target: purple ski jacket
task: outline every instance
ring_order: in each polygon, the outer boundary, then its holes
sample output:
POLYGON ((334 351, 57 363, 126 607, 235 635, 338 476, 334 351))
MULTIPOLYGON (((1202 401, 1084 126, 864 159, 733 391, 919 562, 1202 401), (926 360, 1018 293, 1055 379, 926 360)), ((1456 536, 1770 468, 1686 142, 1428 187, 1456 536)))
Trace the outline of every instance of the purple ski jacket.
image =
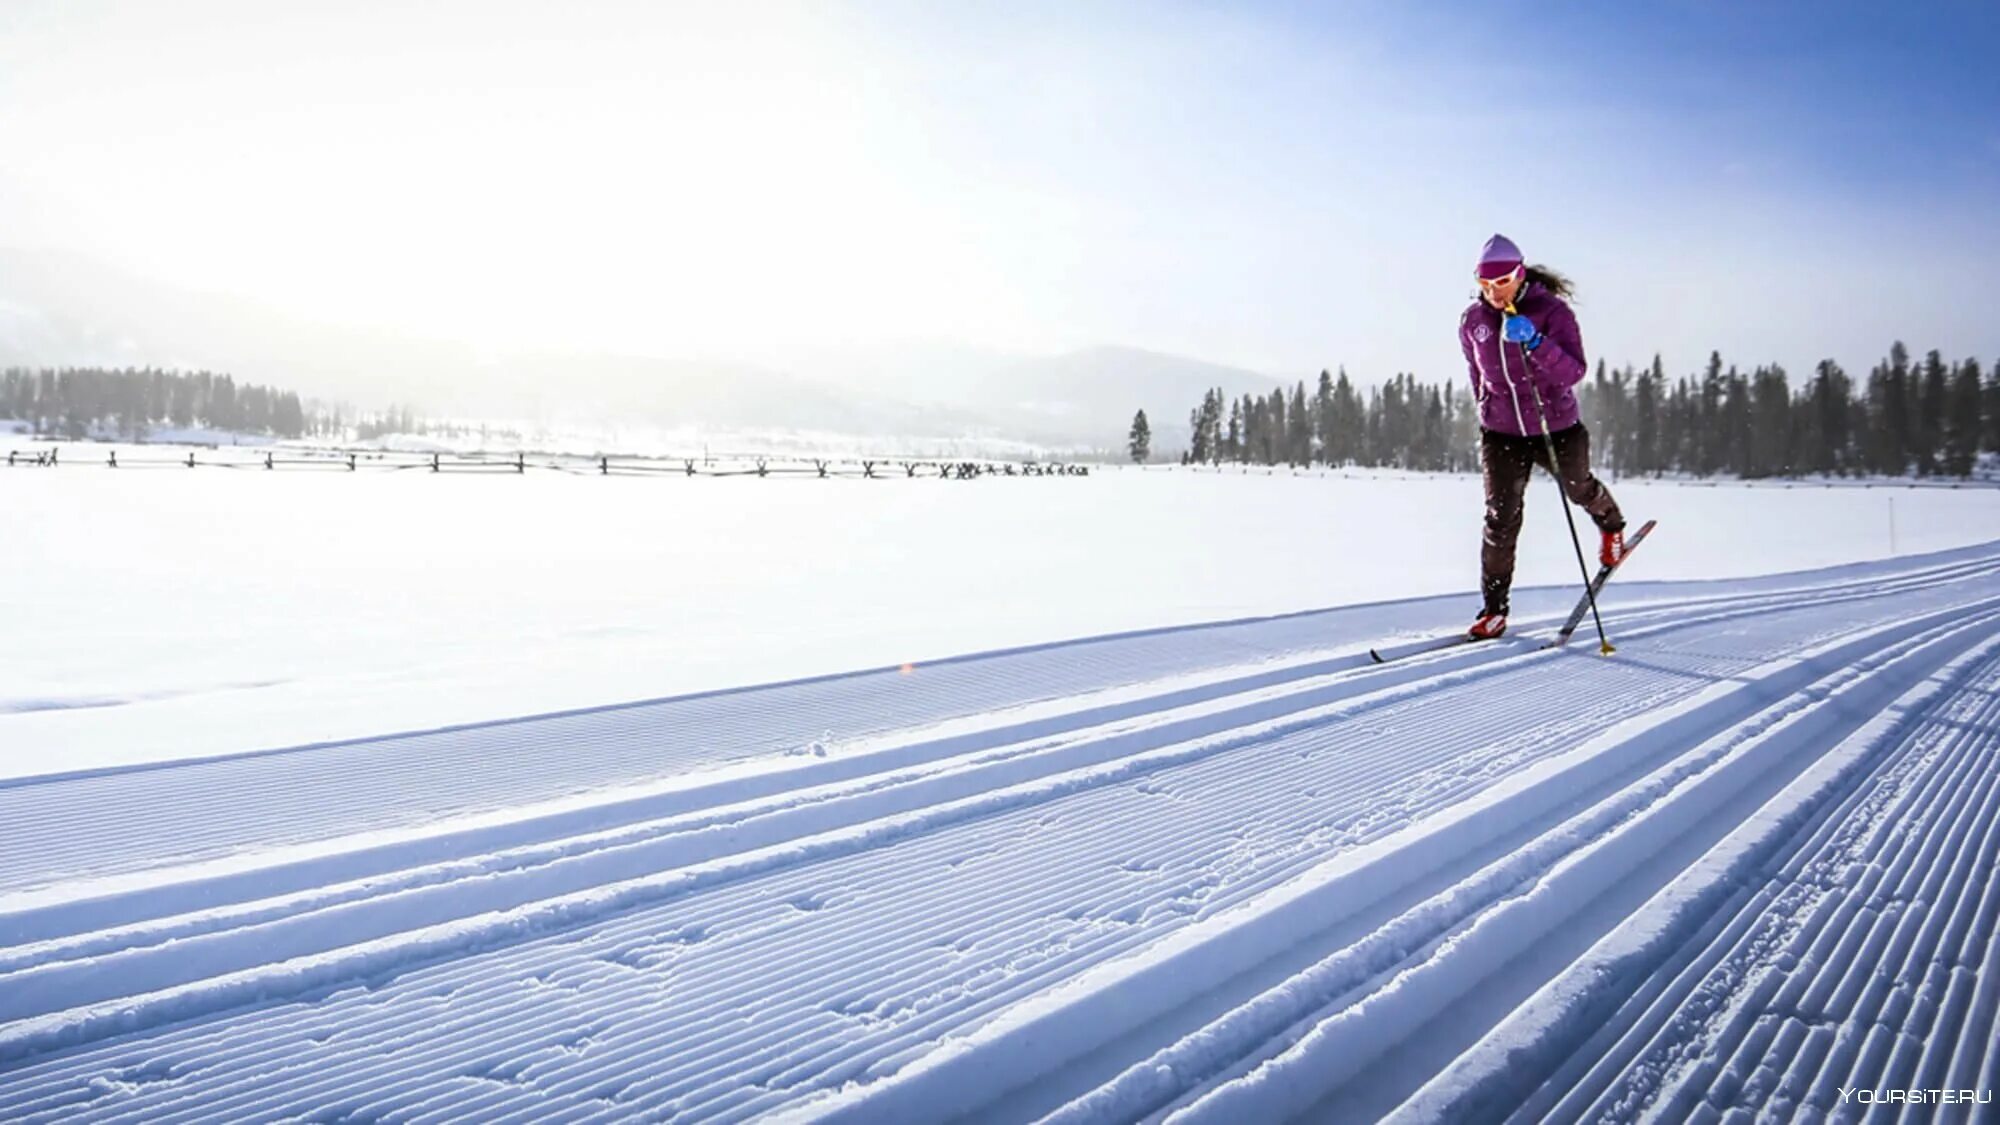
POLYGON ((1546 408, 1547 430, 1552 433, 1573 426, 1581 419, 1573 387, 1585 377, 1587 369, 1577 321, 1568 305, 1537 282, 1529 282, 1515 298, 1516 312, 1529 318, 1545 338, 1532 352, 1523 345, 1505 343, 1500 331, 1505 314, 1478 298, 1463 313, 1459 332, 1483 429, 1518 436, 1535 436, 1543 433, 1541 405, 1546 408))

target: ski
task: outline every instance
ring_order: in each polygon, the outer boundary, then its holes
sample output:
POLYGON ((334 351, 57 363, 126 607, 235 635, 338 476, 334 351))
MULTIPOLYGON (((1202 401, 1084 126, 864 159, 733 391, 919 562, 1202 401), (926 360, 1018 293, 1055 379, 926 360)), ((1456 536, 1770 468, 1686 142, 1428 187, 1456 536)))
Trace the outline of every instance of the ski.
POLYGON ((1418 642, 1412 647, 1401 649, 1391 649, 1385 653, 1382 649, 1369 648, 1369 656, 1374 664, 1380 664, 1468 645, 1481 643, 1486 640, 1499 638, 1475 638, 1462 633, 1426 642, 1418 642))
MULTIPOLYGON (((1657 524, 1657 520, 1648 520, 1625 542, 1625 552, 1617 566, 1601 567, 1591 582, 1588 593, 1583 597, 1553 638, 1542 643, 1539 648, 1547 649, 1565 645, 1587 615, 1592 599, 1599 595, 1611 576, 1631 555, 1657 524)), ((1370 648, 1368 654, 1372 662, 1377 665, 1479 643, 1489 640, 1502 640, 1510 638, 1474 638, 1462 632, 1430 641, 1413 643, 1410 647, 1384 649, 1370 648)))
POLYGON ((1625 550, 1617 565, 1600 568, 1590 585, 1587 593, 1580 599, 1567 620, 1548 647, 1565 646, 1589 610, 1593 601, 1616 571, 1633 553, 1656 525, 1657 520, 1648 520, 1625 542, 1625 550))

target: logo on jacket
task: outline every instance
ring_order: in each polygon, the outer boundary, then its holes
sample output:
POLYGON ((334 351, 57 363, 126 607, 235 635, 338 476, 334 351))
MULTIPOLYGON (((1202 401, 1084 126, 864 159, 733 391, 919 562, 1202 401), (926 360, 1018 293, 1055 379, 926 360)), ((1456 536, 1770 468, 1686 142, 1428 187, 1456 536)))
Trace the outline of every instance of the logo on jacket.
POLYGON ((1482 323, 1476 326, 1473 333, 1476 341, 1483 344, 1493 338, 1493 331, 1489 325, 1482 323))

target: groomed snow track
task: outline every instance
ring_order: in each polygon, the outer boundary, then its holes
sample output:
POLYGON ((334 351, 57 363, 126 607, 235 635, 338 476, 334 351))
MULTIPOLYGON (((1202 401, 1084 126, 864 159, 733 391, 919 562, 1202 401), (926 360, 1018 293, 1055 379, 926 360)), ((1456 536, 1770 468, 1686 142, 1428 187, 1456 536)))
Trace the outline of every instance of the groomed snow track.
POLYGON ((1939 556, 1736 584, 1614 586, 1605 605, 1619 655, 1537 647, 1567 596, 1525 593, 1518 638, 1373 664, 1367 650, 1415 651, 1396 626, 1456 623, 1458 605, 1413 603, 1109 638, 827 679, 393 738, 0 784, 0 1121, 895 1120, 1719 1120, 1735 1114, 1860 1117, 1863 1091, 2000 1088, 2000 693, 2000 544, 1939 556))

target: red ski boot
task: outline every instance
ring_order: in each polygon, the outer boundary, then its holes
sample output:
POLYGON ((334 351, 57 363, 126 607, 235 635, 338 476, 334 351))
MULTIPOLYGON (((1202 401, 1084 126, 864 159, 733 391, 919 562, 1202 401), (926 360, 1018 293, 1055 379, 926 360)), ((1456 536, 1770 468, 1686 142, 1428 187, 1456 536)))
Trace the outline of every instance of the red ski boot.
POLYGON ((1621 563, 1627 552, 1622 530, 1602 533, 1600 556, 1601 565, 1606 568, 1614 568, 1621 563))
POLYGON ((1470 640, 1496 639, 1505 632, 1507 620, 1505 613, 1485 613, 1477 619, 1468 631, 1467 635, 1470 640))

